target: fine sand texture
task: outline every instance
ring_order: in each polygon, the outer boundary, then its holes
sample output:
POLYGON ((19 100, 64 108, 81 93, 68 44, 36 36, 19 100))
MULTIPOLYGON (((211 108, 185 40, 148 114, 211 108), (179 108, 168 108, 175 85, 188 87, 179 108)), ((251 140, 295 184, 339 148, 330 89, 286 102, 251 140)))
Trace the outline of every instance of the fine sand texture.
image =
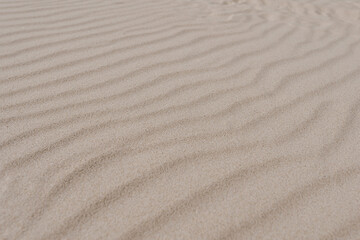
POLYGON ((360 0, 66 0, 0 0, 0 240, 134 240, 218 240, 222 239, 313 240, 360 240, 360 0))

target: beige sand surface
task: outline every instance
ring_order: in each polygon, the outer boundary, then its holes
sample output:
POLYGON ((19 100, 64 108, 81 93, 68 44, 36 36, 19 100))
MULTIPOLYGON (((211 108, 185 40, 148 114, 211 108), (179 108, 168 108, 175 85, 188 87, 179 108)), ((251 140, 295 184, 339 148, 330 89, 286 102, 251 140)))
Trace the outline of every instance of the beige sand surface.
POLYGON ((360 1, 355 0, 57 0, 0 0, 0 240, 115 239, 179 240, 252 239, 291 240, 360 239, 360 1))

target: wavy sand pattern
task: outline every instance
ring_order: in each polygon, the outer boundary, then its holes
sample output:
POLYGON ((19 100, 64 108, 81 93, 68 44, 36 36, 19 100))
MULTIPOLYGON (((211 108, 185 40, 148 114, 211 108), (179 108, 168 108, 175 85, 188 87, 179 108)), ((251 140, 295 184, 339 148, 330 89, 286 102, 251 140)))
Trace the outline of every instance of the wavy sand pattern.
POLYGON ((0 239, 52 239, 173 239, 345 239, 355 240, 360 238, 360 4, 358 0, 151 0, 88 0, 0 0, 0 239))

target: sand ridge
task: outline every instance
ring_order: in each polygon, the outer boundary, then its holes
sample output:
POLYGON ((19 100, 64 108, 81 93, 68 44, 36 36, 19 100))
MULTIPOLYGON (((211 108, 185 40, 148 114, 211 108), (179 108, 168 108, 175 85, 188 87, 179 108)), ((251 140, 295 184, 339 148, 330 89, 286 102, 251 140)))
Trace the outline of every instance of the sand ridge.
POLYGON ((90 1, 76 0, 52 0, 12 1, 0 0, 0 239, 273 239, 358 239, 360 235, 360 94, 360 2, 353 0, 340 1, 324 0, 181 0, 133 1, 121 0, 90 1))

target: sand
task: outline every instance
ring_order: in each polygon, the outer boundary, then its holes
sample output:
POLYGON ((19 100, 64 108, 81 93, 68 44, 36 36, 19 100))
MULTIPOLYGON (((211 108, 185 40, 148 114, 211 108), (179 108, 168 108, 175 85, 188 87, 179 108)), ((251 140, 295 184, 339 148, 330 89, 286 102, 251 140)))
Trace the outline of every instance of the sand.
POLYGON ((173 240, 182 239, 265 239, 318 240, 336 239, 357 240, 360 236, 360 0, 132 0, 0 0, 0 240, 114 239, 118 240, 139 239, 173 240))

